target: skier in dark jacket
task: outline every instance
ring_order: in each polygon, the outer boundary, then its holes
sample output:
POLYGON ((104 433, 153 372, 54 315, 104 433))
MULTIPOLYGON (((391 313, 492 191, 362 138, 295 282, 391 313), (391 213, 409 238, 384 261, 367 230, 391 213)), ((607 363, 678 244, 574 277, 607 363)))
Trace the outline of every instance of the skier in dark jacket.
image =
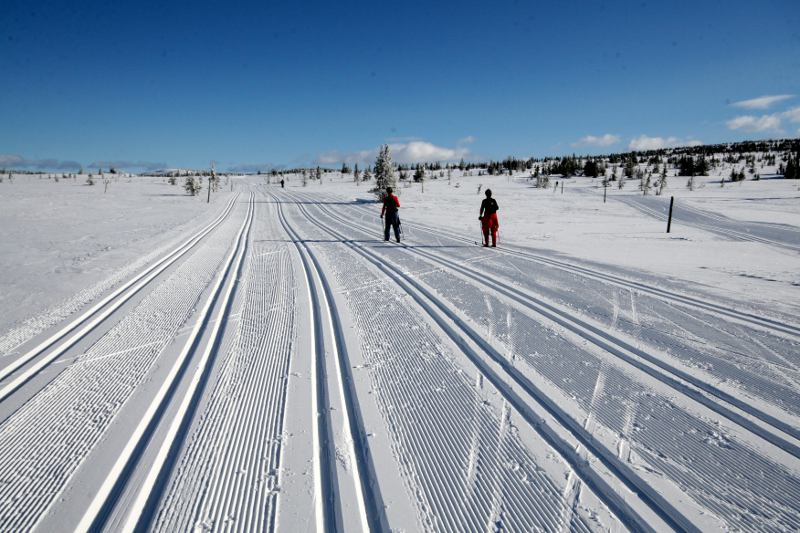
POLYGON ((499 227, 499 222, 497 214, 499 207, 495 199, 493 199, 491 189, 485 191, 486 198, 481 203, 479 214, 479 219, 481 223, 483 235, 483 247, 489 246, 489 237, 490 231, 492 238, 492 247, 496 247, 497 238, 497 234, 499 227))
POLYGON ((282 188, 284 188, 284 183, 285 185, 284 179, 281 179, 280 182, 282 188))
POLYGON ((389 241, 390 228, 394 229, 395 238, 398 243, 400 242, 400 221, 398 211, 400 204, 398 197, 392 194, 394 190, 390 187, 387 186, 380 217, 384 219, 384 240, 389 241))

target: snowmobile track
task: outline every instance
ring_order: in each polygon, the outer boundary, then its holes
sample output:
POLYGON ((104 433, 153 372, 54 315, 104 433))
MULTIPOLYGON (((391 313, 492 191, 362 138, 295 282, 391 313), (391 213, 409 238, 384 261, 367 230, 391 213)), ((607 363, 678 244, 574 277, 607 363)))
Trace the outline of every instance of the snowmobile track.
POLYGON ((51 336, 4 367, 0 371, 0 382, 7 379, 20 369, 50 349, 47 353, 0 389, 0 401, 2 401, 33 377, 101 323, 154 279, 192 249, 225 220, 235 205, 237 196, 230 200, 219 216, 197 233, 122 285, 51 336))
MULTIPOLYGON (((636 531, 653 531, 652 526, 643 519, 570 444, 564 440, 539 416, 526 404, 525 400, 509 387, 506 379, 491 369, 484 358, 464 340, 464 336, 447 323, 449 319, 518 385, 580 442, 583 446, 631 490, 657 515, 676 531, 698 531, 696 526, 618 458, 613 452, 600 443, 528 378, 515 368, 474 330, 449 309, 447 305, 420 284, 398 268, 384 262, 380 257, 343 235, 321 224, 310 214, 302 203, 297 205, 308 221, 344 243, 392 279, 416 301, 445 333, 452 340, 531 426, 573 469, 576 473, 625 525, 636 531)), ((273 194, 278 203, 281 199, 273 194)))
POLYGON ((324 359, 326 354, 322 309, 324 305, 335 340, 333 352, 346 411, 345 421, 346 431, 350 436, 350 452, 356 466, 354 474, 363 531, 388 531, 389 527, 375 478, 375 470, 369 450, 366 431, 359 407, 341 325, 330 285, 317 258, 310 248, 294 230, 283 213, 282 204, 277 202, 280 223, 294 243, 300 256, 312 305, 313 334, 315 354, 314 366, 316 426, 315 434, 318 445, 319 476, 317 489, 320 493, 318 504, 322 503, 322 509, 317 508, 317 524, 320 531, 343 531, 342 507, 336 485, 335 446, 330 417, 329 391, 324 359), (314 278, 318 279, 322 289, 321 295, 317 290, 314 278))
MULTIPOLYGON (((660 358, 582 320, 504 282, 486 279, 481 273, 426 250, 401 245, 404 249, 457 272, 519 303, 529 309, 557 323, 609 353, 655 378, 674 389, 794 456, 800 459, 800 447, 786 439, 763 428, 736 412, 701 393, 703 391, 760 420, 787 435, 800 439, 800 430, 787 423, 728 393, 679 369, 660 358), (637 357, 659 368, 658 370, 641 362, 637 357)), ((334 213, 324 205, 316 205, 331 218, 347 224, 352 224, 334 213)))
POLYGON ((177 446, 182 438, 180 434, 191 417, 209 362, 228 308, 228 303, 236 282, 233 278, 239 270, 245 251, 249 229, 252 223, 255 205, 252 193, 248 203, 248 212, 235 240, 236 244, 231 250, 218 275, 210 295, 198 316, 194 326, 182 349, 161 386, 99 489, 76 529, 78 531, 94 531, 102 529, 113 510, 118 497, 124 489, 131 471, 135 466, 157 427, 178 383, 182 378, 204 332, 212 322, 210 316, 215 305, 221 303, 213 320, 212 333, 200 358, 187 390, 152 463, 148 466, 146 479, 137 489, 137 496, 131 508, 126 510, 126 519, 122 530, 128 532, 139 529, 150 518, 152 504, 160 492, 158 483, 162 483, 170 462, 174 459, 177 446), (227 281, 227 290, 222 291, 227 281))

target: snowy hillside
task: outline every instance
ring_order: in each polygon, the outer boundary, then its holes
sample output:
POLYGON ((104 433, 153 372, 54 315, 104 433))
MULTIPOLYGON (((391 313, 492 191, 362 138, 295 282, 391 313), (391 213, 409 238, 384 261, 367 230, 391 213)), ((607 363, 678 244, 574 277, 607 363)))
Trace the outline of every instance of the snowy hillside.
POLYGON ((107 188, 21 175, 0 185, 0 531, 234 530, 239 531, 797 531, 800 527, 800 210, 799 180, 763 179, 720 184, 730 167, 685 186, 686 178, 671 176, 661 195, 643 195, 636 178, 604 188, 602 178, 559 177, 538 188, 530 172, 493 176, 459 171, 398 184, 403 242, 383 242, 380 208, 368 185, 335 171, 304 184, 300 175, 287 173, 285 189, 268 176, 238 176, 209 197, 193 198, 160 177, 122 178, 107 188), (500 235, 497 249, 480 247, 478 207, 488 187, 499 204, 500 235), (671 233, 665 233, 670 197, 674 200, 671 233))

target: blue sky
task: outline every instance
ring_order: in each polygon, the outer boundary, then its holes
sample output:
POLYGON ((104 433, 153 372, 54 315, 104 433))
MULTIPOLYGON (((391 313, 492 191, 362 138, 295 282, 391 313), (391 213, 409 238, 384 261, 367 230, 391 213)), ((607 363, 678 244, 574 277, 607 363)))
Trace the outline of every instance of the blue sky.
POLYGON ((562 2, 497 1, 423 2, 216 2, 34 1, 4 0, 0 20, 0 166, 54 167, 103 163, 134 169, 159 166, 204 167, 215 159, 221 168, 249 169, 369 159, 379 143, 390 142, 398 160, 471 158, 476 159, 621 151, 636 148, 800 135, 800 4, 796 0, 751 2, 734 1, 562 2))

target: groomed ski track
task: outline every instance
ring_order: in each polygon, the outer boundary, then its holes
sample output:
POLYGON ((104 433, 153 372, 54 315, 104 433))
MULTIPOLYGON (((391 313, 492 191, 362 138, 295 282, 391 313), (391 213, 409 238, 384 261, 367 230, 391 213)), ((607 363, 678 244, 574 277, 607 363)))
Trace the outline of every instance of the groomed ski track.
MULTIPOLYGON (((668 379, 667 383, 674 389, 653 405, 643 405, 649 418, 658 413, 681 423, 674 428, 666 427, 660 428, 659 445, 652 440, 655 436, 647 437, 648 427, 639 427, 636 421, 632 423, 638 433, 644 431, 645 435, 638 437, 642 441, 631 440, 627 437, 620 440, 623 446, 637 445, 642 446, 644 457, 649 456, 645 452, 658 452, 651 456, 648 467, 660 472, 666 477, 670 477, 678 485, 690 488, 696 498, 723 516, 733 513, 734 520, 747 517, 737 517, 735 509, 746 506, 747 498, 734 497, 727 501, 718 495, 710 494, 707 489, 708 479, 704 480, 702 475, 695 477, 685 475, 701 466, 698 461, 702 456, 702 445, 708 443, 708 437, 716 438, 718 428, 708 425, 704 420, 716 418, 721 414, 740 426, 756 433, 789 454, 785 459, 787 465, 796 465, 797 448, 793 417, 784 417, 788 422, 774 419, 769 415, 764 416, 768 421, 774 424, 781 433, 776 438, 771 430, 766 431, 737 413, 731 413, 728 408, 709 401, 704 397, 698 395, 696 390, 668 379), (669 397, 675 392, 695 400, 699 400, 707 407, 711 407, 714 413, 710 414, 702 410, 697 414, 689 412, 677 419, 673 413, 677 410, 669 397), (693 438, 682 434, 689 429, 682 424, 695 427, 688 433, 700 436, 694 450, 698 454, 698 458, 685 453, 687 447, 691 447, 693 438), (665 443, 673 443, 667 447, 665 443), (725 504, 730 506, 725 510, 725 504), (690 422, 691 418, 697 419, 690 422)), ((384 256, 382 260, 388 265, 396 265, 396 269, 423 279, 425 283, 431 284, 430 279, 435 279, 439 294, 447 301, 441 308, 460 308, 476 322, 481 322, 482 316, 470 312, 475 302, 481 299, 476 295, 466 295, 464 289, 457 289, 458 283, 464 284, 465 279, 445 281, 446 276, 444 272, 436 272, 443 266, 450 270, 465 272, 463 268, 438 258, 440 247, 426 243, 421 246, 409 245, 411 246, 368 247, 384 256), (437 265, 424 265, 400 255, 403 251, 408 255, 420 255, 437 261, 437 265)), ((609 428, 624 435, 625 430, 623 421, 628 417, 627 424, 631 423, 631 413, 626 413, 636 402, 635 398, 640 395, 650 399, 654 394, 631 380, 628 376, 621 374, 614 368, 603 368, 606 364, 601 362, 601 366, 595 378, 594 394, 582 399, 580 395, 580 388, 575 389, 573 384, 560 384, 554 380, 555 385, 563 389, 566 399, 577 395, 588 411, 586 420, 592 419, 592 409, 610 408, 611 412, 599 415, 609 428), (615 401, 604 400, 605 406, 592 405, 598 389, 609 389, 604 391, 607 395, 612 391, 619 394, 610 394, 611 398, 618 398, 621 393, 632 398, 628 405, 614 406, 615 401)), ((732 474, 733 478, 741 477, 747 479, 747 470, 757 464, 760 471, 771 470, 774 481, 780 484, 784 480, 780 465, 769 465, 769 460, 764 461, 771 453, 764 454, 752 453, 747 443, 749 436, 744 433, 742 447, 733 445, 725 439, 724 446, 737 451, 724 459, 725 465, 724 472, 732 474), (744 463, 751 466, 743 468, 744 463)), ((335 202, 322 202, 310 200, 310 196, 305 196, 301 203, 304 208, 316 208, 312 218, 327 226, 334 227, 341 231, 344 227, 349 234, 358 227, 352 215, 345 220, 339 215, 331 214, 332 209, 323 204, 328 203, 335 204, 335 202), (320 216, 323 212, 327 216, 320 216)), ((764 485, 763 489, 771 492, 775 502, 771 504, 765 502, 766 507, 774 506, 777 512, 775 516, 786 527, 794 527, 795 522, 790 513, 786 514, 781 509, 792 509, 792 497, 786 498, 782 491, 789 490, 792 494, 797 494, 797 478, 795 478, 778 490, 774 490, 774 486, 764 485)), ((543 377, 556 378, 552 374, 554 368, 546 368, 539 362, 531 365, 543 373, 543 377)), ((692 378, 691 384, 700 386, 713 391, 713 378, 708 382, 702 382, 691 376, 687 376, 692 378)), ((340 233, 335 236, 346 242, 350 241, 354 246, 359 242, 365 242, 361 235, 346 238, 340 233)), ((650 374, 654 374, 653 370, 633 361, 637 368, 646 370, 650 374)), ((501 304, 487 305, 488 312, 495 312, 501 304)), ((740 487, 747 491, 752 490, 750 486, 752 480, 748 480, 740 487)), ((534 327, 523 327, 524 323, 521 319, 517 329, 530 331, 534 327)), ((453 243, 449 243, 441 248, 453 253, 453 243)), ((512 353, 516 350, 530 348, 525 346, 514 346, 509 348, 512 353)), ((755 491, 748 497, 757 498, 761 495, 760 491, 755 491)), ((741 407, 747 409, 748 405, 735 402, 735 398, 728 397, 741 407)), ((365 234, 374 235, 378 229, 374 227, 365 234)), ((462 258, 461 264, 474 264, 468 259, 462 258)), ((665 365, 663 360, 657 360, 662 369, 665 365)), ((496 289, 497 283, 487 285, 496 289)), ((488 277, 485 272, 486 277, 496 278, 496 273, 488 277)), ((500 332, 502 336, 510 335, 506 332, 500 332)), ((367 244, 357 244, 361 247, 367 247, 367 244)), ((562 348, 559 352, 563 354, 566 350, 562 348)), ((706 474, 710 475, 712 470, 708 469, 706 474)), ((674 367, 666 366, 673 372, 674 367)), ((531 362, 523 354, 522 358, 531 362)), ((727 486, 727 478, 722 485, 727 486)), ((478 278, 471 276, 473 282, 478 278)), ((731 485, 738 485, 734 480, 731 485)), ((599 345, 607 350, 607 346, 599 345)), ((668 361, 669 357, 662 358, 668 361)), ((587 387, 586 391, 593 390, 587 387)), ((743 528, 745 522, 740 524, 743 528)), ((641 381, 640 377, 635 381, 641 381)), ((652 399, 647 403, 653 403, 652 399)))
POLYGON ((284 190, 241 180, 240 192, 219 197, 205 224, 53 310, 0 337, 0 531, 416 531, 695 531, 704 530, 790 531, 800 529, 800 326, 790 318, 704 296, 692 287, 519 247, 484 250, 464 236, 404 220, 411 237, 401 244, 383 243, 376 205, 345 201, 297 187, 284 190))

